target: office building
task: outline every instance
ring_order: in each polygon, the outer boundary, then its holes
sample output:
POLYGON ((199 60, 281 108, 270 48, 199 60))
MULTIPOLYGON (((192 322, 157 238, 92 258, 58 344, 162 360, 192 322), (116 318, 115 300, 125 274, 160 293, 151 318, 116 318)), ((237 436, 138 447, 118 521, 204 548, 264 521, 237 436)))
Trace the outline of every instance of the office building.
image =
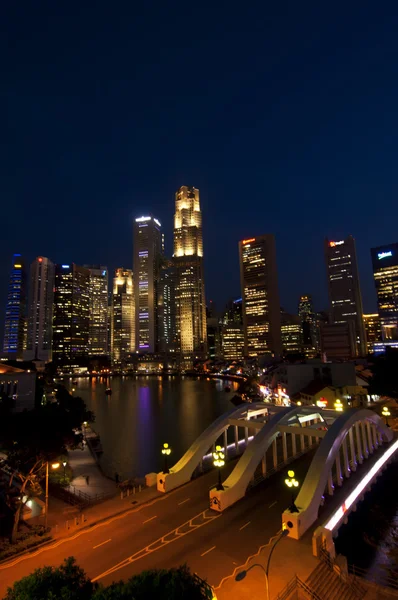
POLYGON ((256 357, 269 353, 280 355, 282 350, 281 339, 281 324, 277 272, 275 239, 273 235, 269 234, 246 239, 239 242, 240 273, 243 307, 243 322, 245 341, 245 355, 249 357, 256 357))
POLYGON ((292 354, 301 354, 303 351, 303 335, 302 324, 300 316, 282 312, 281 315, 281 336, 283 352, 287 355, 292 354))
POLYGON ((382 339, 385 343, 398 340, 398 243, 387 245, 371 249, 372 264, 378 304, 378 309, 380 320, 382 339))
POLYGON ((371 313, 365 314, 363 316, 365 330, 367 343, 367 352, 371 354, 374 352, 374 344, 382 341, 381 325, 380 321, 380 317, 378 313, 371 313))
POLYGON ((90 276, 90 311, 89 334, 89 354, 92 356, 108 355, 108 270, 106 266, 96 265, 83 265, 89 270, 90 276))
POLYGON ((321 352, 324 359, 328 361, 335 360, 351 360, 357 355, 357 351, 355 323, 352 320, 339 323, 325 323, 321 325, 321 352))
POLYGON ((207 317, 207 350, 209 359, 213 360, 221 358, 222 352, 222 339, 221 326, 218 317, 207 317))
POLYGON ((27 342, 24 357, 25 360, 38 360, 47 362, 52 360, 52 340, 54 285, 55 268, 53 263, 47 257, 39 256, 31 263, 30 270, 28 309, 27 342))
POLYGON ((223 325, 222 330, 222 353, 225 361, 242 361, 244 358, 244 339, 243 326, 241 325, 231 323, 223 325))
POLYGON ((238 299, 228 302, 225 309, 222 319, 223 324, 230 324, 243 325, 242 304, 242 298, 238 298, 238 299))
POLYGON ((176 269, 172 260, 168 259, 163 259, 160 272, 158 287, 158 300, 157 304, 158 320, 158 336, 159 352, 169 354, 174 354, 178 352, 179 348, 179 344, 177 332, 175 292, 176 290, 176 269))
POLYGON ((133 257, 135 312, 135 333, 136 339, 135 344, 138 352, 153 353, 158 351, 159 342, 157 309, 158 303, 158 285, 162 260, 164 252, 164 241, 160 222, 152 216, 143 216, 136 219, 134 224, 133 257))
POLYGON ((337 241, 331 241, 326 239, 324 243, 327 272, 331 320, 331 324, 339 324, 347 322, 352 322, 354 326, 356 355, 363 356, 366 352, 366 340, 363 322, 363 312, 358 270, 357 263, 355 242, 354 238, 350 235, 346 239, 337 241))
POLYGON ((24 343, 24 331, 26 303, 26 277, 24 263, 20 254, 14 254, 13 259, 8 288, 7 302, 6 306, 3 351, 9 359, 19 359, 23 357, 24 343))
POLYGON ((300 296, 298 306, 298 313, 301 321, 303 342, 303 349, 307 357, 315 356, 315 355, 319 350, 319 329, 315 311, 313 305, 312 296, 308 294, 300 296))
POLYGON ((68 367, 80 366, 83 359, 87 357, 89 346, 90 300, 90 273, 88 269, 74 264, 64 264, 55 266, 54 308, 53 313, 53 360, 57 363, 68 367))
POLYGON ((117 366, 123 365, 129 354, 135 350, 135 310, 133 280, 133 272, 128 269, 119 268, 115 270, 115 276, 113 280, 111 332, 111 353, 112 363, 117 366))
POLYGON ((205 358, 207 350, 206 308, 203 263, 202 215, 200 209, 199 190, 193 187, 181 186, 175 196, 174 237, 174 251, 173 260, 176 270, 176 286, 175 293, 177 334, 179 339, 178 345, 183 365, 189 366, 195 358, 205 358))

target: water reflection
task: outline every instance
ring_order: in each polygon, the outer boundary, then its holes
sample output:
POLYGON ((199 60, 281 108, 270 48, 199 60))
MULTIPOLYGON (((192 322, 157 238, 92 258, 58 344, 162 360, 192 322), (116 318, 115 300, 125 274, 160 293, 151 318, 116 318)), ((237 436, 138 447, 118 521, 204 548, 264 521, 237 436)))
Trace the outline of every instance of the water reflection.
POLYGON ((105 473, 113 477, 116 471, 121 478, 143 476, 147 473, 160 469, 162 465, 161 448, 164 442, 168 442, 173 451, 169 461, 173 464, 178 460, 196 438, 215 418, 233 407, 230 401, 239 384, 229 383, 232 392, 224 392, 225 382, 218 380, 173 377, 166 379, 152 377, 140 378, 116 377, 111 379, 79 379, 75 392, 83 397, 89 409, 95 412, 96 418, 94 429, 100 434, 104 452, 100 460, 101 465, 105 473), (110 385, 112 389, 112 396, 105 396, 105 390, 110 385))

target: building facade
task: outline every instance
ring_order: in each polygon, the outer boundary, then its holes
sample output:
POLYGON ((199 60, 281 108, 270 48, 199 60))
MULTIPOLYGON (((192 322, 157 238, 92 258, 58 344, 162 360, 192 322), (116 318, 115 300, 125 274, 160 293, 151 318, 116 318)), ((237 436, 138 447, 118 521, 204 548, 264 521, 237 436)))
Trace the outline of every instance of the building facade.
POLYGON ((380 317, 378 313, 371 313, 369 314, 365 314, 363 315, 365 331, 366 335, 367 343, 367 353, 374 353, 374 344, 381 342, 382 340, 381 326, 380 317))
POLYGON ((90 300, 90 273, 88 269, 74 264, 64 264, 55 266, 54 306, 53 315, 53 360, 59 364, 72 367, 78 366, 82 359, 87 357, 89 348, 90 300))
POLYGON ((277 272, 275 239, 273 235, 269 234, 247 239, 239 242, 240 272, 243 307, 243 324, 245 340, 245 355, 249 357, 257 357, 267 353, 272 353, 279 356, 282 350, 281 337, 281 324, 277 272))
POLYGON ((96 265, 83 265, 89 270, 90 278, 90 311, 89 334, 89 354, 92 356, 108 355, 108 270, 106 266, 96 265))
POLYGON ((357 340, 355 326, 352 320, 347 322, 337 323, 325 323, 321 325, 321 352, 323 357, 327 360, 352 360, 357 354, 357 340))
POLYGON ((47 362, 52 360, 52 330, 55 266, 47 257, 38 256, 31 264, 30 269, 29 288, 28 311, 27 342, 24 354, 24 360, 41 360, 47 362))
POLYGON ((119 268, 115 270, 115 276, 113 280, 112 305, 111 314, 111 357, 113 365, 118 366, 123 364, 130 353, 135 351, 135 308, 133 282, 133 271, 128 269, 119 268))
POLYGON ((300 317, 297 315, 281 312, 281 332, 282 346, 284 354, 301 354, 303 351, 303 336, 302 323, 300 317))
POLYGON ((134 221, 133 252, 134 290, 136 312, 135 317, 135 333, 136 339, 135 344, 138 352, 153 353, 158 351, 159 344, 158 321, 158 286, 162 259, 164 252, 164 241, 160 222, 152 216, 141 216, 134 221))
POLYGON ((26 276, 24 263, 20 254, 14 254, 11 272, 9 282, 5 318, 5 322, 3 348, 3 352, 11 359, 23 358, 24 344, 24 334, 26 301, 26 276))
POLYGON ((300 296, 298 306, 298 314, 300 319, 302 330, 303 350, 307 357, 312 357, 316 355, 319 350, 319 329, 315 311, 314 309, 312 297, 309 293, 304 295, 300 296))
POLYGON ((363 321, 363 312, 358 270, 356 252, 355 242, 354 238, 350 235, 346 239, 337 241, 331 241, 326 239, 324 243, 327 272, 329 295, 331 322, 336 324, 348 322, 352 322, 354 326, 356 345, 356 356, 364 356, 366 352, 366 339, 363 321))
POLYGON ((383 342, 398 341, 398 243, 392 244, 371 249, 372 264, 377 296, 382 338, 383 342))
POLYGON ((168 259, 164 259, 161 266, 158 287, 158 301, 157 305, 158 317, 159 352, 166 354, 176 354, 179 350, 179 344, 177 332, 176 317, 176 303, 175 299, 176 285, 176 269, 172 260, 168 259))
POLYGON ((173 261, 176 272, 175 302, 176 310, 176 324, 178 339, 178 344, 182 362, 188 364, 196 358, 205 358, 207 351, 206 309, 203 258, 202 219, 199 198, 199 190, 193 187, 181 186, 175 196, 174 237, 174 248, 173 261))

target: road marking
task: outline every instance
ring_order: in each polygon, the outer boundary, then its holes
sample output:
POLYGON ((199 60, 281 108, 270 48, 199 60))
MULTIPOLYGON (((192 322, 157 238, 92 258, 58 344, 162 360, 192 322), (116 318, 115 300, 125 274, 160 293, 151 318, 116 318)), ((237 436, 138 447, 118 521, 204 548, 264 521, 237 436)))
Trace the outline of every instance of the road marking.
POLYGON ((216 548, 216 546, 213 546, 213 547, 206 551, 199 556, 203 557, 204 556, 216 548))
POLYGON ((270 508, 277 504, 277 501, 276 501, 272 503, 269 507, 270 508))
POLYGON ((156 516, 154 516, 148 519, 143 522, 144 524, 158 517, 156 516))
POLYGON ((249 522, 248 522, 239 529, 239 531, 243 530, 244 528, 248 526, 251 522, 250 520, 249 522))
POLYGON ((93 549, 97 548, 111 541, 111 538, 93 547, 93 549))
POLYGON ((191 519, 147 546, 138 551, 102 573, 93 578, 92 583, 131 564, 150 554, 183 537, 212 521, 222 516, 222 513, 215 513, 209 510, 200 513, 191 519), (211 513, 208 517, 206 513, 211 513))
POLYGON ((178 503, 178 505, 181 505, 190 500, 190 498, 188 498, 178 503))

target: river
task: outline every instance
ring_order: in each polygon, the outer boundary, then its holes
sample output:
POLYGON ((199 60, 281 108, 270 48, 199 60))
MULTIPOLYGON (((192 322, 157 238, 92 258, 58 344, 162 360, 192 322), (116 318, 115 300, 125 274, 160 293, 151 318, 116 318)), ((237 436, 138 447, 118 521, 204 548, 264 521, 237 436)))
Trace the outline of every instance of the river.
POLYGON ((202 431, 219 416, 234 407, 231 401, 239 385, 234 382, 228 382, 231 392, 225 392, 224 387, 227 383, 221 380, 185 377, 174 377, 166 379, 152 377, 115 377, 111 379, 112 396, 106 396, 105 390, 109 383, 101 378, 96 379, 80 378, 75 386, 76 390, 75 394, 82 397, 90 410, 94 412, 96 418, 92 428, 100 435, 103 449, 100 463, 104 473, 113 478, 117 472, 120 478, 142 477, 147 473, 160 470, 162 463, 161 449, 164 442, 168 442, 172 450, 169 461, 172 465, 180 458, 202 431))

